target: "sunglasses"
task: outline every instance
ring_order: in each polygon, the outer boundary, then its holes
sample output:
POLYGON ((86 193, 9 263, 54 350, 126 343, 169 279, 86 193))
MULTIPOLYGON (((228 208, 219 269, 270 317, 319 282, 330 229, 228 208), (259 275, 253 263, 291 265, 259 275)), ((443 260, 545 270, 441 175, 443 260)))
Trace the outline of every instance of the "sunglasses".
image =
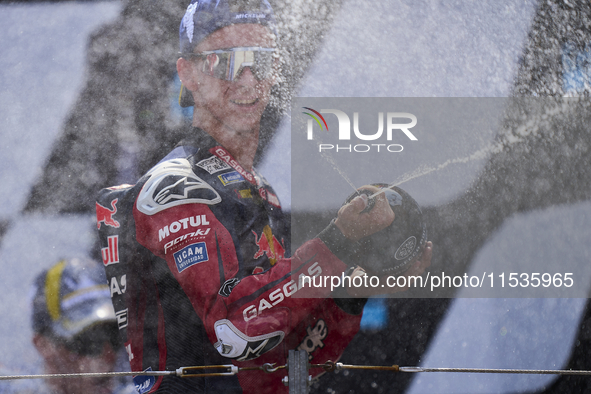
POLYGON ((251 47, 238 47, 227 49, 206 51, 199 53, 183 54, 183 56, 192 57, 203 59, 202 72, 212 77, 223 80, 232 81, 239 77, 245 68, 249 67, 254 76, 260 81, 269 77, 272 73, 277 53, 275 48, 251 47))

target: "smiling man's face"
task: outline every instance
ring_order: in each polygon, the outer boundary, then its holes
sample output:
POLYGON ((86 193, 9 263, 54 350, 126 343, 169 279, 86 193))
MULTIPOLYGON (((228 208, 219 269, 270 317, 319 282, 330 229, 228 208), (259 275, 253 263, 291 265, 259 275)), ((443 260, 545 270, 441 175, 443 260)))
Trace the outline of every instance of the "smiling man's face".
MULTIPOLYGON (((261 80, 257 79, 249 67, 244 68, 240 74, 232 81, 217 78, 203 71, 205 58, 196 58, 191 61, 193 67, 189 77, 192 81, 183 81, 188 88, 192 90, 195 102, 195 109, 200 127, 219 127, 228 128, 235 132, 243 132, 258 131, 262 114, 269 100, 270 91, 274 81, 274 73, 271 73, 261 80)), ((234 48, 251 47, 274 48, 275 44, 272 34, 266 27, 256 24, 238 24, 225 27, 207 36, 195 49, 195 53, 234 48)))

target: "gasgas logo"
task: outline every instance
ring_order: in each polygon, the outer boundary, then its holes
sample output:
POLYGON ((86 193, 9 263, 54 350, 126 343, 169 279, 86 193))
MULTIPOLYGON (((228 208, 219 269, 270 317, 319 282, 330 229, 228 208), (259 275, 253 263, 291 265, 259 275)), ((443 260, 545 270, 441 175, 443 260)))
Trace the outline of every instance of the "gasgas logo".
POLYGON ((342 111, 335 109, 322 109, 318 111, 309 107, 303 107, 307 112, 302 113, 310 117, 307 122, 307 140, 314 140, 314 128, 329 131, 327 122, 323 114, 332 114, 336 116, 338 121, 338 136, 339 144, 318 143, 319 152, 330 151, 337 153, 346 152, 350 153, 357 152, 361 153, 372 152, 388 152, 393 153, 402 152, 404 148, 401 144, 391 142, 397 133, 413 141, 417 141, 416 136, 409 130, 418 124, 416 116, 410 113, 398 112, 387 112, 384 117, 384 112, 377 112, 378 127, 376 132, 361 131, 359 127, 359 112, 353 112, 353 128, 349 115, 342 111), (365 142, 357 144, 347 143, 356 140, 365 142), (384 121, 386 125, 384 134, 384 121))

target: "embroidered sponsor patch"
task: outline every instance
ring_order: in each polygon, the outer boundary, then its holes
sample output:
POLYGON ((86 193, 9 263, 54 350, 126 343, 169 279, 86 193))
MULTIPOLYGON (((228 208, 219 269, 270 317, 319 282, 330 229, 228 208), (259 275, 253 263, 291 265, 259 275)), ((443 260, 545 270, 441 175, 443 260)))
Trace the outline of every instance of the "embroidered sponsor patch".
POLYGON ((118 235, 108 236, 107 240, 108 246, 104 248, 101 248, 101 253, 103 262, 105 266, 113 264, 119 263, 118 235))
POLYGON ((226 186, 233 183, 241 182, 245 181, 245 180, 239 172, 235 171, 232 172, 219 175, 218 176, 218 177, 224 186, 226 186))
POLYGON ((272 266, 280 259, 284 258, 285 254, 285 249, 282 243, 278 241, 272 233, 272 231, 269 225, 266 225, 263 230, 259 238, 255 231, 251 231, 253 232, 255 238, 255 242, 258 247, 258 251, 254 254, 254 259, 257 259, 265 254, 266 254, 272 266))
MULTIPOLYGON (((155 376, 147 376, 143 375, 141 376, 137 376, 133 377, 133 382, 138 393, 143 394, 148 392, 152 389, 155 384, 155 376)), ((144 371, 152 371, 151 366, 144 371)))
POLYGON ((173 254, 176 265, 179 273, 180 273, 191 266, 203 262, 208 261, 208 255, 206 245, 204 242, 197 242, 199 243, 192 244, 173 254))
POLYGON ((112 217, 117 213, 117 205, 118 199, 111 200, 111 205, 112 209, 106 208, 96 202, 96 207, 97 227, 100 231, 101 227, 101 223, 111 227, 117 228, 121 227, 120 226, 119 222, 112 217))
POLYGON ((253 185, 257 185, 257 183, 254 176, 243 168, 229 153, 226 149, 220 146, 212 148, 209 151, 218 157, 240 173, 243 177, 253 185))
POLYGON ((196 165, 201 168, 208 172, 209 174, 213 174, 220 171, 230 169, 231 167, 219 158, 215 156, 211 156, 210 158, 199 161, 196 165))
POLYGON ((248 198, 252 199, 253 197, 252 193, 250 189, 243 189, 241 190, 235 190, 236 193, 239 198, 248 198))

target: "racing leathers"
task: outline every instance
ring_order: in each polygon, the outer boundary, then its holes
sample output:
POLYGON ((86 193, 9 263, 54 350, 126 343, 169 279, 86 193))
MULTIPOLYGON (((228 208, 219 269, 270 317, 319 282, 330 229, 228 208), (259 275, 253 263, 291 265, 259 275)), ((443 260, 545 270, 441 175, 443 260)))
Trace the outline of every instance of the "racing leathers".
MULTIPOLYGON (((330 298, 330 287, 315 287, 299 279, 304 275, 309 277, 340 275, 348 268, 341 258, 351 244, 332 223, 320 235, 299 247, 290 259, 289 226, 273 188, 255 171, 248 172, 214 139, 198 128, 193 128, 191 140, 184 141, 134 185, 123 185, 102 190, 96 204, 101 250, 119 326, 133 371, 175 370, 179 367, 235 363, 239 367, 260 366, 267 362, 285 366, 289 349, 306 350, 312 363, 338 360, 346 346, 359 329, 363 303, 330 298)), ((134 379, 138 392, 245 393, 279 393, 289 391, 282 381, 287 371, 278 372, 244 371, 230 377, 191 378, 138 376, 134 379)), ((310 369, 313 376, 321 374, 323 369, 310 369)))

